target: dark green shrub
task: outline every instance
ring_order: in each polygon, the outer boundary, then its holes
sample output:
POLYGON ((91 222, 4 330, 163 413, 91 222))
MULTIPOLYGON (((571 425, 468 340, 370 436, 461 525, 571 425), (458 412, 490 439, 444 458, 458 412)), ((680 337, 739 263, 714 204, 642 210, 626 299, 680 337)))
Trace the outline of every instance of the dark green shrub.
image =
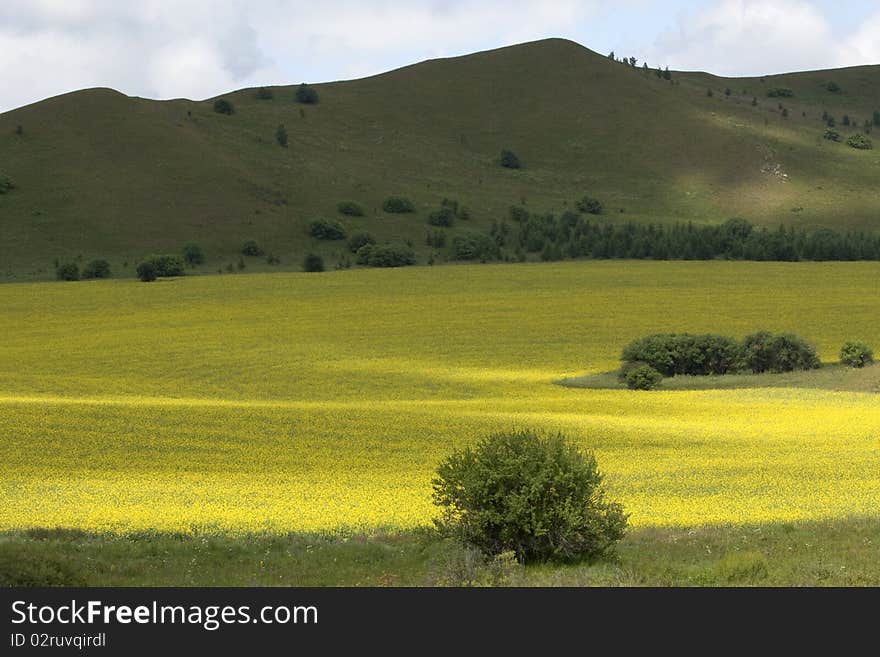
POLYGON ((494 239, 490 236, 484 233, 469 232, 463 234, 457 235, 452 238, 449 255, 451 259, 458 260, 479 260, 484 261, 498 259, 500 256, 500 248, 494 239))
POLYGON ((305 256, 303 264, 303 271, 308 272, 323 272, 325 269, 323 258, 319 255, 312 253, 305 256))
POLYGON ((622 354, 622 361, 633 363, 641 362, 648 365, 664 376, 687 375, 719 375, 728 373, 736 367, 739 356, 739 348, 735 340, 724 336, 709 334, 702 335, 682 334, 654 334, 634 341, 625 347, 622 354))
POLYGON ((56 276, 57 280, 66 281, 75 281, 79 280, 79 267, 74 263, 64 263, 56 268, 56 276))
POLYGON ((183 248, 182 252, 185 263, 191 268, 205 263, 205 257, 201 247, 194 243, 190 243, 183 248))
POLYGON ((157 277, 164 277, 183 276, 185 273, 185 266, 182 258, 175 255, 152 255, 145 258, 145 261, 150 262, 154 268, 154 272, 157 277))
POLYGON ((0 194, 4 194, 9 192, 15 189, 15 185, 12 179, 7 175, 0 171, 0 194))
POLYGON ((841 139, 841 135, 834 129, 829 127, 825 130, 823 135, 824 139, 836 142, 839 142, 841 139))
POLYGON ((151 282, 157 280, 156 268, 153 262, 149 260, 146 260, 138 264, 136 271, 137 277, 143 282, 151 282))
POLYGON ((789 88, 781 88, 775 88, 767 90, 767 97, 794 97, 794 92, 789 88))
POLYGON ((255 95, 256 99, 261 100, 270 100, 274 99, 274 93, 272 89, 265 87, 261 87, 257 89, 255 95))
POLYGON ((267 264, 272 265, 277 265, 281 263, 281 261, 279 257, 274 254, 271 253, 267 255, 266 260, 267 264))
POLYGON ((852 148, 863 150, 869 150, 873 148, 872 141, 866 136, 860 133, 849 136, 846 142, 852 148))
POLYGON ((319 101, 319 97, 317 91, 309 85, 302 83, 298 88, 295 95, 296 101, 305 104, 317 104, 319 101))
POLYGON ((518 169, 522 168, 522 163, 517 155, 509 149, 503 149, 500 154, 499 161, 500 166, 510 169, 518 169))
POLYGON ((861 368, 868 364, 873 363, 873 351, 864 343, 856 341, 848 341, 842 345, 840 353, 840 361, 845 364, 855 368, 861 368))
POLYGON ((369 244, 375 244, 375 239, 368 233, 364 232, 360 232, 353 235, 348 242, 348 248, 353 253, 357 253, 362 246, 369 244))
POLYGON ((411 213, 415 211, 415 208, 412 202, 407 197, 392 196, 385 199, 383 203, 383 211, 390 213, 411 213))
POLYGON ((445 198, 441 202, 439 210, 429 215, 428 222, 430 224, 442 226, 447 226, 451 225, 454 219, 468 220, 471 218, 469 212, 465 207, 460 205, 457 200, 445 198))
POLYGON ((576 207, 581 212, 593 214, 597 215, 602 213, 603 208, 602 204, 598 199, 587 196, 577 202, 576 207))
POLYGON ((741 349, 741 357, 743 366, 755 373, 771 372, 775 373, 818 368, 821 364, 818 358, 814 347, 798 336, 791 334, 776 334, 766 331, 761 331, 744 337, 741 349))
POLYGON ((312 237, 323 240, 340 240, 345 239, 346 235, 344 227, 337 222, 331 222, 323 219, 314 221, 310 224, 309 233, 312 237))
POLYGON ((285 148, 288 146, 288 134, 283 124, 279 124, 276 130, 275 135, 276 142, 282 147, 285 148))
POLYGON ((841 87, 834 81, 830 81, 824 86, 828 91, 832 93, 837 93, 841 91, 841 87))
POLYGON ((42 554, 28 545, 8 542, 0 542, 0 587, 81 587, 86 585, 85 575, 69 561, 53 556, 42 554))
POLYGON ((265 253, 263 249, 256 240, 251 239, 244 242, 241 248, 240 252, 242 255, 253 256, 261 256, 265 253))
POLYGON ((415 257, 411 248, 405 245, 382 245, 366 244, 357 251, 357 263, 363 265, 375 267, 398 267, 411 265, 415 264, 415 257))
POLYGON ((623 537, 627 523, 627 516, 620 505, 606 500, 602 477, 592 452, 582 452, 560 435, 543 439, 532 431, 493 434, 476 445, 453 453, 439 466, 433 482, 433 502, 442 509, 442 516, 435 521, 439 530, 491 555, 513 551, 521 562, 550 560, 568 562, 601 557, 612 552, 616 543, 623 537))
POLYGON ((509 210, 509 216, 512 221, 519 223, 523 223, 527 222, 530 217, 530 213, 522 206, 511 206, 509 210))
POLYGON ((215 112, 221 114, 230 115, 234 113, 234 108, 231 102, 225 99, 219 99, 214 102, 213 108, 215 112))
POLYGON ((624 382, 630 390, 651 390, 656 389, 661 383, 664 377, 660 373, 649 365, 642 363, 633 363, 631 367, 626 368, 623 378, 624 382))
POLYGON ((109 278, 111 274, 109 262, 103 259, 96 259, 89 262, 83 269, 81 275, 83 279, 90 279, 109 278))
POLYGON ((351 216, 364 216, 365 213, 363 208, 357 203, 350 201, 345 201, 338 204, 337 209, 340 214, 351 216))
POLYGON ((436 226, 449 227, 453 225, 455 217, 455 211, 449 207, 443 207, 438 210, 432 212, 428 215, 427 222, 430 225, 436 226))

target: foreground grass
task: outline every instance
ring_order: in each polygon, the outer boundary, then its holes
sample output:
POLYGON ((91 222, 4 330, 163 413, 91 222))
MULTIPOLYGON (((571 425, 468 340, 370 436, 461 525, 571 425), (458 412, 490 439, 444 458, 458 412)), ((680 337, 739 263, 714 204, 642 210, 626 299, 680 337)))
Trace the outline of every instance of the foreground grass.
MULTIPOLYGON (((880 364, 857 368, 835 363, 813 370, 782 373, 748 374, 731 374, 720 376, 690 376, 682 375, 665 378, 660 387, 665 390, 723 390, 761 388, 798 388, 871 393, 880 393, 880 364)), ((613 371, 559 380, 560 385, 567 387, 588 389, 625 390, 627 385, 618 380, 618 371, 613 371)))
POLYGON ((514 563, 483 563, 471 553, 424 530, 368 536, 271 535, 259 534, 246 536, 142 534, 129 537, 86 533, 74 530, 38 530, 0 534, 0 584, 28 584, 9 580, 11 568, 22 568, 22 562, 58 565, 82 584, 93 586, 139 586, 148 585, 199 586, 456 586, 473 585, 512 586, 880 586, 880 520, 863 518, 806 523, 693 528, 648 528, 632 530, 621 543, 615 559, 592 564, 520 566, 514 563))

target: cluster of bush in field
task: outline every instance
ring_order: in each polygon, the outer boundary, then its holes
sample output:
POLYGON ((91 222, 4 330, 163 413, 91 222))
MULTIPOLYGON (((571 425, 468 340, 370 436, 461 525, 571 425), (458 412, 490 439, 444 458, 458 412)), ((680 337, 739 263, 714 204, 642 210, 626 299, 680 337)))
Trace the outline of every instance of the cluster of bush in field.
POLYGON ((59 264, 56 268, 56 279, 63 281, 74 281, 82 279, 91 279, 110 278, 111 272, 109 261, 102 259, 95 259, 88 263, 80 270, 78 265, 74 262, 59 264))
MULTIPOLYGON (((746 336, 739 342, 730 337, 713 334, 654 334, 635 340, 624 348, 621 357, 623 364, 618 374, 620 380, 631 389, 649 390, 657 387, 664 377, 672 377, 677 375, 702 376, 749 372, 754 374, 787 372, 819 368, 821 364, 814 347, 799 336, 789 333, 774 333, 767 331, 760 331, 746 336)), ((847 342, 840 351, 841 362, 854 367, 861 367, 873 361, 873 354, 867 346, 859 342, 847 342)))

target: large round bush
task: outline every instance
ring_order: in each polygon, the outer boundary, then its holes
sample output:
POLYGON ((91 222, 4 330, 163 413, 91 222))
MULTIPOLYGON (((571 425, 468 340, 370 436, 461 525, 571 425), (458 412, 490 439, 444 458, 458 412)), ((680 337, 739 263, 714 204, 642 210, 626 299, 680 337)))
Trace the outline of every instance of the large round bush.
POLYGON ((81 275, 83 279, 109 278, 111 274, 110 266, 108 261, 103 259, 96 259, 89 262, 83 269, 81 275))
POLYGON ((383 201, 383 211, 390 213, 411 213, 415 211, 415 207, 412 201, 406 197, 394 196, 390 196, 383 201))
POLYGON ((64 263, 57 267, 56 272, 56 279, 63 281, 78 281, 80 276, 78 265, 75 263, 64 263))
POLYGON ((443 511, 436 523, 441 532, 454 536, 492 556, 513 550, 522 562, 550 560, 571 561, 595 558, 609 553, 623 536, 627 523, 627 516, 620 505, 606 500, 602 476, 592 453, 581 452, 561 435, 543 438, 530 431, 494 434, 475 445, 453 453, 439 467, 433 482, 433 500, 443 511))
POLYGON ((156 280, 158 276, 155 263, 151 260, 148 259, 138 264, 136 271, 138 278, 143 282, 151 282, 156 280))

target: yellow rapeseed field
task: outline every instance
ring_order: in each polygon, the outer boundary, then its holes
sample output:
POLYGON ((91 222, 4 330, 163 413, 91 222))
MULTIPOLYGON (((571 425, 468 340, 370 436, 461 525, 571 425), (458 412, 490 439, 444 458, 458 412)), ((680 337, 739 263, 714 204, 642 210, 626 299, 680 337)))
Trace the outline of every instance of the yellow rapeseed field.
POLYGON ((862 339, 880 348, 880 265, 873 263, 766 263, 571 262, 556 264, 478 266, 180 278, 147 285, 128 280, 2 285, 0 294, 0 530, 62 526, 101 531, 325 531, 405 528, 431 523, 430 489, 431 472, 447 453, 496 430, 521 427, 563 432, 595 451, 614 497, 624 502, 634 525, 744 524, 880 514, 880 397, 874 394, 792 389, 672 391, 575 390, 552 384, 562 377, 613 369, 622 346, 633 337, 660 331, 720 332, 738 337, 758 328, 794 331, 815 342, 824 360, 833 360, 844 339, 862 339))

